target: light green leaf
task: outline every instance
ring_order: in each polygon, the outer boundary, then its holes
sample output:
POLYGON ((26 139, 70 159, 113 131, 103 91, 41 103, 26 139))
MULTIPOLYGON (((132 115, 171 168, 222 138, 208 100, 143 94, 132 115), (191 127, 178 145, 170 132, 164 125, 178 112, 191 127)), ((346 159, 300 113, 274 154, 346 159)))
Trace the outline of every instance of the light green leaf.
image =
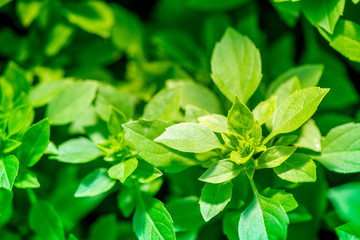
POLYGON ((199 117, 198 119, 199 123, 200 123, 206 126, 212 131, 216 132, 220 132, 220 133, 224 132, 228 133, 229 131, 227 127, 227 119, 225 116, 217 114, 210 114, 212 115, 207 115, 199 117))
POLYGON ((197 229, 205 223, 202 217, 200 210, 200 206, 198 202, 198 197, 187 197, 185 198, 178 198, 169 202, 165 205, 171 216, 174 222, 175 231, 187 231, 197 229))
POLYGON ((278 202, 279 202, 286 212, 288 212, 292 211, 298 207, 298 204, 295 199, 291 193, 288 193, 284 190, 280 190, 268 188, 266 188, 262 193, 264 196, 272 199, 278 202))
POLYGON ((32 0, 34 1, 18 0, 20 1, 16 1, 16 12, 23 26, 28 27, 36 18, 38 16, 41 9, 44 3, 45 2, 40 1, 32 0))
POLYGON ((228 128, 228 129, 234 133, 238 134, 244 138, 247 136, 252 129, 254 125, 254 117, 252 113, 247 106, 242 103, 239 99, 239 98, 235 97, 234 103, 229 111, 227 120, 228 128))
POLYGON ((29 98, 32 103, 33 107, 40 107, 48 103, 61 92, 72 83, 72 81, 68 79, 63 79, 65 80, 55 81, 50 81, 44 82, 39 84, 34 87, 32 87, 29 93, 29 98))
POLYGON ((360 1, 360 0, 353 0, 351 1, 355 4, 358 4, 360 1))
POLYGON ((278 106, 291 94, 297 90, 301 90, 301 86, 299 80, 297 76, 294 76, 280 85, 279 86, 275 91, 273 94, 273 96, 277 96, 277 100, 276 105, 278 106))
POLYGON ((69 2, 64 6, 66 7, 64 13, 68 21, 77 26, 90 33, 98 35, 104 38, 109 38, 113 26, 115 21, 113 12, 110 6, 104 2, 98 1, 84 1, 82 2, 69 2))
POLYGON ((211 61, 212 77, 216 85, 227 98, 233 103, 235 96, 238 96, 242 102, 246 103, 256 90, 262 78, 261 69, 261 63, 260 54, 258 50, 248 37, 243 36, 234 30, 230 28, 226 30, 226 31, 220 42, 217 43, 213 52, 211 61))
POLYGON ((162 176, 163 174, 161 171, 145 161, 141 160, 137 162, 139 163, 138 164, 137 167, 133 173, 132 176, 134 176, 138 182, 143 183, 148 183, 162 176))
POLYGON ((206 152, 212 150, 216 148, 223 148, 223 147, 214 133, 210 129, 205 126, 201 124, 191 123, 180 123, 166 128, 166 131, 154 140, 155 142, 159 142, 177 150, 185 152, 192 152, 199 153, 206 152))
POLYGON ((239 236, 240 240, 271 239, 286 239, 287 235, 287 229, 289 222, 288 217, 284 209, 279 202, 262 196, 256 193, 252 202, 245 210, 241 215, 238 228, 239 232, 239 236))
POLYGON ((132 158, 127 160, 126 160, 119 163, 113 166, 108 170, 108 174, 111 178, 120 180, 122 184, 123 183, 124 183, 127 178, 132 174, 137 167, 138 163, 138 161, 136 158, 132 158))
POLYGON ((14 0, 0 0, 0 8, 13 1, 14 0))
POLYGON ((312 159, 307 155, 300 153, 294 153, 283 163, 279 166, 273 169, 275 172, 281 179, 296 183, 301 182, 316 182, 316 166, 312 159))
POLYGON ((316 7, 314 7, 314 2, 311 0, 301 0, 301 9, 307 19, 316 27, 320 27, 324 29, 331 34, 333 33, 336 24, 340 17, 343 13, 345 5, 345 0, 318 0, 316 3, 316 7))
POLYGON ((339 216, 341 220, 346 221, 353 222, 356 224, 360 224, 360 198, 358 197, 360 193, 360 183, 358 182, 345 183, 346 184, 335 187, 329 189, 328 193, 328 197, 330 201, 334 207, 338 216, 339 216))
POLYGON ((360 160, 358 157, 360 153, 360 124, 349 123, 334 128, 327 134, 322 143, 322 149, 321 156, 316 156, 315 159, 325 166, 329 170, 341 173, 352 173, 360 171, 360 160))
POLYGON ((254 119, 258 121, 260 125, 264 124, 265 122, 271 118, 275 111, 276 101, 277 103, 277 98, 278 97, 274 96, 262 102, 261 102, 256 106, 252 112, 254 116, 254 119))
POLYGON ((234 178, 240 173, 242 169, 240 166, 229 160, 220 160, 210 166, 199 178, 200 181, 211 183, 221 183, 230 180, 234 178))
POLYGON ((14 108, 10 113, 8 121, 8 135, 11 136, 24 130, 33 122, 34 116, 34 111, 31 105, 31 103, 27 96, 27 95, 22 94, 15 103, 14 108))
POLYGON ((167 86, 172 87, 170 88, 179 87, 180 89, 180 104, 181 108, 186 109, 187 106, 190 105, 203 109, 211 113, 222 113, 221 105, 218 98, 214 93, 204 86, 200 84, 196 83, 192 81, 182 81, 176 80, 178 81, 167 81, 167 86))
POLYGON ((206 183, 202 189, 199 204, 200 202, 200 207, 201 213, 205 221, 207 222, 221 212, 226 206, 231 199, 232 193, 232 186, 233 186, 231 181, 227 182, 217 184, 206 183))
POLYGON ((97 83, 93 81, 78 81, 67 86, 64 90, 51 100, 47 108, 47 117, 49 118, 50 124, 55 125, 64 125, 72 122, 84 112, 89 107, 95 96, 96 91, 97 87, 97 83))
POLYGON ((267 138, 267 140, 276 135, 282 133, 286 133, 291 132, 297 129, 304 123, 313 115, 321 101, 330 89, 323 89, 316 87, 312 87, 310 88, 306 88, 295 92, 288 97, 276 110, 272 120, 273 128, 271 134, 267 138))
POLYGON ((132 147, 138 151, 140 157, 154 166, 164 169, 170 172, 177 172, 182 170, 188 167, 196 164, 195 160, 186 155, 182 155, 182 154, 153 141, 156 138, 161 135, 170 124, 164 122, 158 121, 137 121, 135 122, 131 122, 123 125, 125 132, 125 138, 127 143, 132 147))
POLYGON ((272 81, 267 89, 266 96, 268 99, 273 94, 280 85, 287 81, 295 76, 299 79, 301 86, 301 88, 314 87, 317 85, 322 75, 324 68, 324 66, 320 64, 304 64, 306 65, 301 65, 290 69, 284 73, 282 74, 273 81, 272 81))
POLYGON ((157 239, 168 240, 175 240, 175 233, 174 229, 173 222, 169 213, 165 208, 163 203, 157 199, 148 197, 144 195, 138 199, 139 203, 136 209, 133 219, 133 228, 135 233, 139 240, 157 239))
POLYGON ((26 78, 26 76, 24 70, 19 67, 15 62, 11 61, 7 64, 3 74, 4 77, 13 87, 15 98, 17 97, 23 92, 27 93, 29 91, 30 87, 30 86, 26 78))
POLYGON ((0 158, 0 187, 7 189, 11 191, 13 187, 15 180, 15 179, 18 174, 19 166, 19 162, 17 158, 13 155, 11 155, 4 157, 0 158))
POLYGON ((32 205, 30 210, 29 219, 29 225, 31 229, 35 232, 40 239, 45 240, 65 240, 65 236, 63 224, 58 214, 52 206, 47 202, 43 201, 41 202, 37 202, 32 205))
POLYGON ((284 162, 296 151, 296 147, 288 146, 274 146, 270 148, 263 152, 257 160, 257 167, 258 169, 265 168, 272 168, 276 167, 280 165, 284 162))
POLYGON ((30 167, 34 166, 40 159, 46 150, 48 146, 50 137, 50 127, 48 119, 44 119, 31 126, 25 133, 22 139, 22 144, 17 153, 18 158, 21 163, 30 167))
POLYGON ((180 105, 180 88, 173 88, 171 89, 164 89, 155 95, 149 103, 145 106, 144 111, 143 118, 150 120, 155 119, 172 121, 178 113, 180 105))
POLYGON ((343 55, 351 60, 356 62, 360 62, 360 37, 359 39, 360 33, 360 25, 352 21, 348 20, 340 19, 334 31, 333 35, 326 34, 325 32, 320 32, 329 42, 332 47, 343 55))
POLYGON ((360 240, 360 226, 359 224, 355 224, 350 222, 335 228, 337 236, 338 234, 339 240, 360 240))
POLYGON ((85 177, 80 184, 77 189, 75 193, 75 197, 91 197, 99 195, 104 193, 108 191, 115 185, 116 181, 110 178, 109 177, 107 173, 107 169, 103 168, 98 168, 92 172, 85 176, 85 177))
POLYGON ((209 115, 209 114, 210 113, 205 110, 191 105, 187 105, 186 109, 185 110, 185 121, 188 122, 193 122, 197 123, 199 117, 209 115))
POLYGON ((49 158, 55 159, 61 162, 72 163, 76 164, 79 163, 84 163, 92 161, 99 157, 104 153, 98 148, 88 139, 84 137, 78 137, 80 138, 71 139, 61 144, 58 149, 58 155, 56 156, 52 156, 49 158))
POLYGON ((313 119, 309 119, 301 128, 301 130, 300 135, 298 139, 294 144, 295 146, 310 149, 319 152, 321 151, 321 135, 320 131, 316 125, 315 121, 313 119))
POLYGON ((29 188, 39 188, 40 186, 40 184, 35 173, 29 170, 26 170, 25 173, 22 174, 16 178, 15 185, 18 188, 24 189, 29 188))
POLYGON ((13 139, 6 139, 5 141, 0 139, 0 141, 3 141, 2 152, 6 154, 7 153, 9 153, 13 151, 19 147, 22 143, 13 139))
POLYGON ((45 55, 51 57, 57 55, 60 51, 63 48, 68 44, 71 38, 75 31, 74 27, 70 26, 69 25, 65 23, 59 22, 51 29, 49 33, 47 42, 44 51, 45 55))
POLYGON ((110 113, 109 121, 107 122, 107 126, 111 134, 115 135, 116 136, 123 131, 122 124, 126 123, 126 118, 122 112, 113 107, 112 106, 110 113))

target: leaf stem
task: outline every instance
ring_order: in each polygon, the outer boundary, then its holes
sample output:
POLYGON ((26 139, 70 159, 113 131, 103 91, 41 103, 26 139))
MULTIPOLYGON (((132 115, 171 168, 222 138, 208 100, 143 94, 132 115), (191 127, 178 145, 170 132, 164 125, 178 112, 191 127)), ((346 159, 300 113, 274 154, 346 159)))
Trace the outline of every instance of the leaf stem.
POLYGON ((250 184, 253 192, 256 197, 258 195, 258 191, 254 181, 253 179, 249 179, 250 184))
POLYGON ((28 189, 30 188, 26 189, 29 197, 30 202, 33 204, 34 204, 38 201, 35 193, 33 189, 28 189))

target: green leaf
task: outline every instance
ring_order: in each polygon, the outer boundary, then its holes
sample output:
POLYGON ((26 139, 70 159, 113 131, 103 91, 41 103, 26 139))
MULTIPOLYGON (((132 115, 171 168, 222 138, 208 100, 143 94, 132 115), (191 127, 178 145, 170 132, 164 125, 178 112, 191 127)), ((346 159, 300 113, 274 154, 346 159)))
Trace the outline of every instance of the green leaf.
POLYGON ((252 202, 245 210, 241 215, 238 228, 239 232, 239 236, 240 240, 257 239, 286 239, 287 235, 287 229, 289 222, 289 220, 283 207, 276 201, 262 196, 256 193, 252 202))
POLYGON ((300 6, 298 2, 286 0, 271 0, 270 2, 278 12, 280 17, 283 19, 288 26, 293 27, 295 26, 300 16, 300 6))
POLYGON ((97 87, 97 83, 93 81, 78 81, 67 86, 64 90, 51 100, 47 108, 47 117, 49 118, 50 124, 55 125, 64 125, 70 123, 74 121, 89 107, 95 96, 96 91, 97 87))
POLYGON ((337 213, 341 220, 345 221, 354 222, 356 225, 360 224, 360 201, 359 197, 360 191, 360 182, 351 182, 336 187, 330 188, 328 192, 328 197, 330 201, 334 207, 337 213))
POLYGON ((137 162, 139 163, 138 164, 137 167, 132 175, 136 178, 138 182, 143 183, 147 183, 152 181, 162 176, 163 174, 161 171, 145 161, 141 160, 137 162))
POLYGON ((126 123, 126 118, 122 112, 113 107, 112 106, 110 113, 109 121, 107 122, 107 126, 111 134, 113 134, 115 137, 123 131, 122 124, 126 123))
POLYGON ((30 86, 27 80, 24 70, 19 67, 15 62, 11 61, 7 64, 3 74, 4 77, 13 87, 15 98, 19 96, 23 92, 27 93, 29 91, 30 87, 30 86))
POLYGON ((13 187, 15 180, 16 177, 18 173, 19 167, 19 162, 17 158, 13 155, 11 155, 4 157, 0 158, 0 187, 7 189, 11 191, 13 187))
POLYGON ((207 88, 200 84, 196 83, 192 81, 180 81, 167 81, 167 86, 172 87, 170 88, 179 87, 180 89, 180 104, 181 108, 186 109, 187 106, 190 105, 203 109, 211 113, 221 113, 222 111, 220 102, 216 95, 211 91, 207 88))
POLYGON ((254 125, 254 117, 252 113, 247 106, 242 103, 239 99, 239 98, 235 97, 234 103, 229 111, 227 120, 228 128, 228 129, 234 133, 238 134, 244 138, 247 136, 247 135, 252 129, 254 125))
POLYGON ((239 239, 238 226, 240 219, 241 214, 237 212, 226 212, 223 219, 223 222, 222 226, 224 234, 226 235, 229 240, 237 240, 239 239))
POLYGON ((266 97, 268 98, 272 95, 273 95, 276 90, 279 86, 295 76, 297 77, 300 82, 302 88, 313 87, 315 87, 318 83, 322 75, 324 68, 324 66, 320 64, 304 64, 306 65, 301 65, 290 69, 284 73, 282 74, 273 81, 272 81, 267 89, 266 93, 266 97))
POLYGON ((296 151, 296 147, 288 146, 274 146, 270 148, 263 152, 257 160, 257 169, 266 168, 274 168, 280 165, 284 162, 296 151))
POLYGON ((133 228, 135 233, 139 240, 158 239, 175 240, 175 233, 173 225, 173 222, 169 213, 165 208, 163 203, 157 199, 148 197, 144 195, 138 199, 139 203, 136 209, 133 219, 133 228))
MULTIPOLYGON (((5 139, 7 140, 3 140, 2 152, 6 154, 7 153, 9 153, 13 151, 19 147, 22 143, 13 139, 5 139)), ((1 142, 1 138, 0 140, 1 142)))
POLYGON ((22 131, 32 123, 34 118, 34 111, 28 98, 26 95, 22 94, 15 103, 14 109, 11 112, 9 116, 8 123, 8 135, 11 136, 22 131))
POLYGON ((162 90, 154 96, 150 102, 145 106, 144 111, 143 118, 146 119, 150 120, 155 119, 166 120, 170 121, 174 119, 178 113, 180 105, 180 89, 178 88, 174 88, 170 89, 164 89, 162 90))
POLYGON ((136 197, 135 190, 131 188, 124 186, 122 186, 121 190, 117 196, 117 200, 118 206, 123 216, 126 218, 130 217, 130 216, 133 212, 135 210, 136 204, 136 197))
POLYGON ((276 96, 277 96, 277 100, 276 105, 278 106, 291 94, 297 90, 301 90, 301 86, 299 80, 297 76, 294 76, 285 82, 280 85, 275 91, 273 95, 276 96))
POLYGON ((103 168, 98 168, 92 172, 85 176, 85 177, 80 184, 77 189, 75 193, 75 197, 91 197, 99 195, 104 193, 108 191, 115 185, 116 181, 110 178, 109 177, 107 173, 107 169, 103 168))
POLYGON ((72 81, 68 79, 63 79, 65 80, 57 81, 53 81, 43 82, 31 88, 29 94, 29 98, 32 103, 33 107, 40 107, 46 104, 47 104, 67 87, 72 83, 72 81))
POLYGON ((315 159, 325 166, 329 170, 341 173, 351 173, 360 171, 360 162, 358 158, 360 151, 360 145, 358 140, 360 137, 360 124, 349 123, 334 128, 327 134, 322 143, 322 149, 321 156, 316 156, 315 159))
POLYGON ((329 35, 323 32, 321 32, 324 37, 329 41, 331 47, 332 47, 343 55, 351 60, 356 62, 360 62, 360 49, 359 51, 360 43, 360 38, 359 40, 360 32, 360 25, 352 21, 348 20, 340 19, 334 31, 333 35, 329 35))
POLYGON ((300 153, 294 153, 283 163, 279 166, 273 169, 275 172, 281 179, 296 183, 301 182, 316 182, 316 166, 312 159, 307 155, 300 153))
POLYGON ((13 1, 14 0, 0 0, 0 8, 13 1))
POLYGON ((45 55, 51 57, 57 55, 60 51, 63 48, 68 44, 71 38, 75 31, 74 27, 70 26, 69 25, 65 23, 60 22, 56 24, 55 24, 49 33, 47 42, 44 51, 45 55))
POLYGON ((301 9, 307 19, 316 27, 320 27, 324 29, 331 34, 333 33, 336 24, 340 17, 343 13, 345 5, 345 0, 318 0, 316 3, 316 7, 315 9, 312 0, 301 0, 301 9))
POLYGON ((186 155, 183 155, 171 149, 165 147, 161 144, 152 141, 156 138, 161 135, 170 124, 164 122, 158 121, 137 121, 135 122, 131 122, 123 125, 125 132, 125 138, 127 143, 132 147, 138 151, 140 157, 154 166, 164 169, 167 171, 174 172, 182 171, 184 169, 197 163, 193 159, 186 155))
POLYGON ((316 125, 315 121, 313 119, 309 119, 301 128, 300 136, 294 144, 295 146, 310 149, 319 152, 321 151, 321 135, 320 131, 316 125))
POLYGON ((33 203, 30 210, 29 219, 29 224, 30 228, 34 231, 39 238, 43 240, 65 240, 65 236, 63 224, 58 214, 52 206, 47 202, 43 201, 41 202, 37 202, 33 203))
POLYGON ((210 166, 199 178, 200 181, 211 183, 221 183, 230 180, 234 178, 240 173, 242 169, 240 166, 229 160, 220 160, 210 166))
POLYGON ((26 171, 17 177, 15 182, 15 186, 18 188, 24 189, 29 188, 39 188, 40 186, 40 184, 35 173, 29 170, 26 170, 26 171))
POLYGON ((25 133, 22 139, 22 144, 17 153, 18 158, 21 163, 26 165, 30 167, 34 166, 40 159, 46 150, 48 146, 50 139, 50 127, 48 119, 44 119, 31 126, 25 133))
POLYGON ((198 202, 198 197, 187 197, 185 198, 178 198, 169 202, 165 205, 171 216, 174 222, 174 227, 176 232, 181 231, 187 231, 197 229, 205 223, 202 217, 200 210, 200 206, 198 202))
POLYGON ((225 116, 217 114, 210 114, 212 115, 207 115, 199 117, 198 119, 199 123, 200 123, 208 127, 211 131, 223 133, 222 132, 228 133, 229 131, 227 127, 227 119, 225 116))
POLYGON ((113 26, 115 21, 113 12, 110 6, 104 2, 96 1, 85 1, 83 2, 70 2, 66 3, 66 7, 64 13, 68 21, 77 26, 90 33, 98 35, 104 38, 109 38, 113 26))
POLYGON ((138 161, 136 158, 132 158, 127 160, 126 160, 119 163, 111 167, 108 171, 108 175, 113 179, 117 179, 124 183, 127 178, 132 174, 137 167, 138 165, 138 161))
POLYGON ((230 0, 223 2, 215 0, 191 0, 187 1, 187 7, 197 10, 208 11, 212 12, 213 11, 223 11, 232 9, 237 7, 250 1, 248 0, 230 0))
POLYGON ((359 224, 355 224, 350 222, 337 227, 336 228, 336 233, 339 238, 339 240, 350 240, 348 239, 355 240, 359 240, 360 238, 360 226, 359 224))
POLYGON ((220 213, 226 206, 231 199, 232 193, 232 186, 233 186, 231 181, 227 182, 217 184, 206 183, 202 189, 199 203, 200 207, 201 213, 205 221, 207 222, 214 217, 220 213))
POLYGON ((290 193, 285 192, 285 190, 280 190, 268 188, 266 188, 262 193, 264 196, 272 199, 280 203, 283 208, 284 208, 285 212, 289 212, 292 211, 298 207, 298 204, 292 194, 290 193))
POLYGON ((271 118, 275 111, 276 101, 277 103, 277 98, 278 97, 274 96, 262 102, 261 102, 256 106, 252 112, 254 117, 254 119, 258 121, 261 126, 263 124, 271 118))
POLYGON ((39 14, 42 7, 44 3, 40 1, 30 1, 20 0, 16 2, 16 12, 20 20, 20 21, 24 27, 28 27, 37 17, 39 14))
POLYGON ((216 148, 223 148, 223 147, 214 133, 210 129, 205 126, 201 124, 191 123, 180 123, 166 128, 166 131, 154 140, 155 142, 159 142, 177 150, 185 152, 192 152, 199 153, 206 152, 212 150, 216 148))
POLYGON ((273 125, 273 129, 271 133, 267 138, 268 139, 278 134, 291 132, 297 129, 304 123, 313 115, 321 101, 329 90, 330 89, 323 89, 316 87, 312 87, 310 88, 306 88, 295 92, 288 97, 276 110, 274 114, 272 123, 273 125))
POLYGON ((226 97, 233 103, 235 96, 238 96, 242 102, 246 103, 256 90, 262 78, 260 53, 256 47, 249 38, 242 35, 230 28, 228 28, 225 33, 220 42, 216 44, 211 60, 212 78, 217 86, 226 97))
POLYGON ((104 215, 98 218, 95 223, 92 224, 89 233, 89 240, 96 240, 100 239, 109 240, 117 240, 118 228, 117 220, 116 217, 115 213, 111 213, 113 214, 104 215))
POLYGON ((72 163, 76 164, 79 163, 84 163, 92 161, 103 155, 103 152, 98 148, 88 139, 84 137, 81 137, 77 138, 71 139, 61 144, 58 149, 58 152, 57 156, 52 156, 49 158, 55 159, 61 162, 72 163))
POLYGON ((6 212, 11 205, 13 198, 13 192, 2 188, 0 188, 0 218, 6 214, 6 212))

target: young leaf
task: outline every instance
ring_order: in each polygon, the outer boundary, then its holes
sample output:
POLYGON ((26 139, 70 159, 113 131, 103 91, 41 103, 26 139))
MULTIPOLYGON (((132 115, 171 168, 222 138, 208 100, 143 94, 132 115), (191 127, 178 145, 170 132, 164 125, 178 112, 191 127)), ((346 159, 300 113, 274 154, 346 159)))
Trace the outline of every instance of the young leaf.
POLYGON ((321 27, 331 34, 333 33, 336 24, 338 20, 343 13, 345 5, 345 0, 320 0, 318 1, 315 9, 312 0, 302 0, 301 3, 301 9, 304 14, 309 21, 316 27, 321 27))
POLYGON ((242 169, 240 166, 229 160, 220 160, 210 166, 199 178, 200 181, 211 183, 221 183, 230 180, 234 178, 240 173, 242 169))
POLYGON ((34 231, 39 238, 43 240, 65 240, 65 236, 63 224, 58 214, 55 210, 52 205, 47 202, 35 202, 31 207, 30 211, 29 220, 29 224, 30 228, 34 231))
POLYGON ((324 68, 324 66, 320 64, 304 64, 306 65, 302 65, 292 68, 284 73, 282 74, 273 81, 272 81, 267 89, 266 96, 268 98, 272 95, 273 95, 276 90, 282 84, 295 76, 299 79, 301 86, 301 88, 314 87, 317 85, 322 75, 324 68))
POLYGON ((300 153, 294 153, 284 162, 279 166, 274 168, 275 173, 282 179, 292 182, 296 183, 301 182, 316 182, 316 166, 312 159, 307 155, 300 153))
POLYGON ((112 106, 110 113, 109 121, 107 122, 107 126, 111 134, 112 134, 115 136, 122 132, 123 131, 122 124, 126 123, 126 118, 122 112, 113 107, 112 106))
POLYGON ((132 158, 127 160, 126 160, 119 163, 111 167, 108 171, 108 175, 113 179, 117 179, 121 181, 121 183, 124 183, 127 178, 132 174, 137 167, 138 163, 138 161, 136 158, 132 158))
POLYGON ((355 240, 359 240, 360 238, 360 226, 359 224, 355 224, 350 222, 337 227, 336 228, 336 233, 339 238, 339 240, 350 240, 348 239, 355 240))
POLYGON ((47 115, 51 125, 62 125, 70 123, 74 121, 78 117, 89 107, 95 96, 96 91, 97 87, 97 83, 92 81, 77 81, 66 87, 64 90, 51 100, 47 108, 47 115))
POLYGON ((358 158, 360 151, 360 144, 358 140, 360 137, 360 124, 349 123, 334 128, 327 134, 323 141, 322 146, 322 152, 320 157, 316 156, 315 159, 325 166, 329 170, 341 173, 351 173, 360 171, 360 162, 358 158))
POLYGON ((272 199, 278 202, 279 202, 286 212, 288 212, 292 211, 298 207, 298 204, 292 194, 290 193, 285 192, 285 190, 280 190, 268 188, 266 188, 262 193, 264 196, 272 199))
POLYGON ((191 123, 180 123, 169 127, 165 129, 167 130, 153 141, 159 142, 165 145, 180 151, 187 152, 192 152, 199 153, 206 152, 212 150, 216 148, 223 148, 223 147, 214 133, 210 129, 205 126, 201 124, 191 123))
POLYGON ((267 120, 269 120, 274 113, 277 100, 277 97, 275 96, 272 97, 259 103, 252 112, 254 116, 254 119, 258 121, 260 125, 264 124, 267 120))
POLYGON ((199 117, 198 119, 199 123, 200 123, 206 126, 211 130, 215 132, 221 132, 219 133, 225 132, 229 132, 228 128, 227 127, 227 119, 225 116, 217 114, 210 114, 212 115, 207 115, 199 117))
POLYGON ((163 120, 172 121, 178 112, 179 111, 180 95, 180 88, 174 88, 170 89, 164 89, 157 93, 145 107, 144 110, 143 118, 148 120, 157 119, 163 120))
POLYGON ((30 167, 34 166, 40 159, 46 150, 48 146, 50 137, 50 127, 48 119, 44 119, 31 126, 25 133, 22 139, 22 144, 17 153, 18 158, 22 164, 24 164, 30 167))
POLYGON ((112 188, 115 185, 116 181, 110 178, 109 177, 107 173, 107 169, 103 168, 98 168, 92 172, 85 176, 85 177, 80 184, 77 189, 75 193, 75 197, 90 197, 99 195, 106 192, 112 188))
POLYGON ((139 203, 136 209, 133 219, 133 228, 135 233, 139 240, 158 239, 175 240, 175 233, 174 229, 173 222, 169 213, 164 206, 162 202, 157 199, 148 197, 144 195, 138 199, 139 203))
POLYGON ((165 169, 167 171, 175 172, 180 171, 188 167, 196 164, 195 160, 194 160, 175 151, 165 147, 161 144, 154 142, 153 140, 166 130, 165 129, 170 125, 164 122, 158 121, 137 121, 135 122, 131 122, 123 125, 125 133, 125 138, 128 143, 131 146, 139 152, 139 156, 154 166, 165 169))
POLYGON ((228 126, 228 129, 234 133, 238 134, 243 137, 245 138, 247 134, 251 131, 254 125, 254 117, 252 113, 247 106, 242 103, 239 99, 239 98, 235 97, 234 103, 229 111, 228 116, 227 122, 228 126))
POLYGON ((245 210, 241 215, 239 223, 239 236, 240 240, 257 239, 286 239, 287 235, 287 227, 289 223, 288 217, 285 211, 279 202, 262 196, 256 193, 252 202, 245 210))
POLYGON ((263 152, 257 160, 257 167, 258 169, 265 168, 272 168, 276 167, 280 165, 285 161, 296 151, 296 147, 288 146, 275 146, 270 148, 263 152))
POLYGON ((276 110, 272 121, 273 129, 271 133, 267 138, 268 139, 278 134, 291 132, 297 129, 313 115, 321 101, 329 90, 330 89, 323 89, 316 87, 311 87, 313 88, 308 88, 297 91, 290 95, 276 110))
POLYGON ((216 44, 211 60, 212 78, 217 86, 224 95, 233 103, 235 96, 238 96, 242 102, 246 103, 256 90, 262 78, 260 54, 258 50, 248 37, 242 35, 230 28, 228 28, 225 33, 220 42, 216 44))
POLYGON ((319 152, 321 151, 321 135, 320 131, 316 125, 314 120, 310 119, 301 127, 301 132, 299 137, 295 143, 294 144, 295 146, 310 149, 319 152))
POLYGON ((226 206, 231 199, 232 193, 232 181, 222 183, 218 184, 206 183, 202 189, 199 204, 200 202, 200 207, 201 213, 205 221, 207 222, 221 212, 226 206))
POLYGON ((19 167, 19 162, 17 158, 13 155, 8 155, 10 156, 2 157, 0 159, 0 187, 7 189, 11 191, 13 187, 15 180, 16 177, 18 173, 19 167))
POLYGON ((76 164, 79 163, 84 163, 89 162, 94 160, 104 154, 103 153, 99 148, 98 148, 88 139, 84 137, 78 137, 80 138, 71 139, 61 144, 58 149, 58 153, 57 156, 52 156, 49 158, 55 159, 61 162, 72 163, 76 164))

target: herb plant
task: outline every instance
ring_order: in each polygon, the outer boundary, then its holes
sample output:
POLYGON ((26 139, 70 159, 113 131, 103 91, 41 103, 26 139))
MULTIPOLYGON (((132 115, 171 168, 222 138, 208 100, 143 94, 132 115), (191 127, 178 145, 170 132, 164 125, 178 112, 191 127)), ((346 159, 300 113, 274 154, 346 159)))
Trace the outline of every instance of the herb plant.
POLYGON ((0 17, 9 21, 0 24, 0 66, 2 70, 0 87, 0 238, 6 240, 20 239, 47 240, 186 239, 228 239, 232 240, 285 239, 360 239, 360 132, 359 96, 352 81, 359 76, 360 48, 359 1, 331 0, 279 0, 261 1, 239 0, 214 1, 194 0, 159 0, 149 4, 149 13, 140 12, 140 7, 126 1, 72 1, 0 0, 0 17))

